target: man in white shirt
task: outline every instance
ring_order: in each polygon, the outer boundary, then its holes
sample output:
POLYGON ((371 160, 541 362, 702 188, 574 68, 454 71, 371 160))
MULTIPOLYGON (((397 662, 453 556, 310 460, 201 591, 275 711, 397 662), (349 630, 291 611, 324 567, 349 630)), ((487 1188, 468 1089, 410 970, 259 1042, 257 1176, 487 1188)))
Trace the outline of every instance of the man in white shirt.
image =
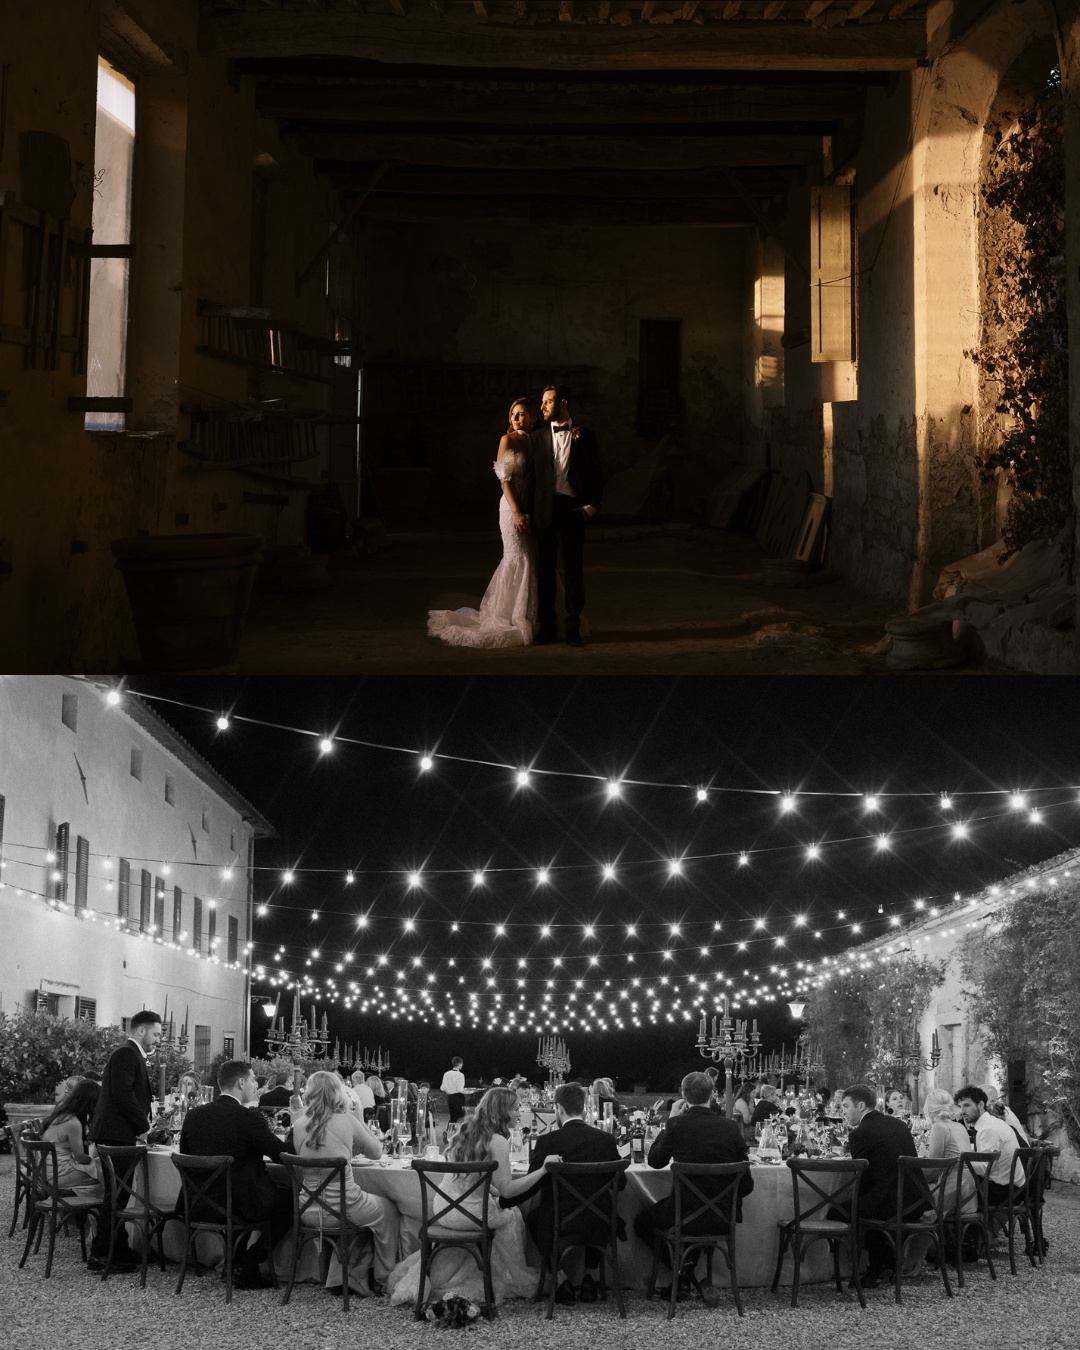
POLYGON ((982 1088, 987 1098, 987 1108, 990 1113, 997 1116, 1014 1129, 1024 1142, 1024 1146, 1030 1146, 1030 1136, 1028 1130, 1018 1117, 1011 1109, 997 1087, 991 1083, 983 1083, 982 1088))
MULTIPOLYGON (((980 1087, 962 1087, 954 1096, 967 1124, 974 1125, 977 1152, 998 1152, 1000 1156, 991 1168, 988 1177, 988 1193, 991 1206, 1005 1203, 1008 1196, 1008 1185, 1013 1168, 1013 1159, 1018 1147, 1017 1136, 1009 1125, 988 1111, 986 1094, 980 1087)), ((1017 1164, 1017 1183, 1023 1184, 1024 1176, 1022 1166, 1017 1164)))
POLYGON ((367 1084, 363 1070, 358 1068, 351 1076, 351 1086, 346 1088, 346 1095, 349 1099, 352 1112, 363 1125, 370 1118, 366 1113, 375 1111, 375 1100, 373 1091, 367 1084))
POLYGON ((465 1078, 462 1071, 463 1061, 460 1057, 455 1057, 452 1061, 452 1068, 446 1071, 443 1077, 441 1085, 441 1091, 446 1094, 449 1114, 450 1123, 454 1123, 461 1120, 464 1114, 465 1088, 465 1078))

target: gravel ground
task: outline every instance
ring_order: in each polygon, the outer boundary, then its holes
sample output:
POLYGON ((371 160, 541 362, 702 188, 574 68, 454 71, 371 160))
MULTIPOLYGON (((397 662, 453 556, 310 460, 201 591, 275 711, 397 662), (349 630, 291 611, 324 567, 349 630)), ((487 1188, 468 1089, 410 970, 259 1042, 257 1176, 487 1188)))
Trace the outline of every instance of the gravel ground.
POLYGON ((480 1323, 459 1333, 413 1323, 407 1310, 389 1307, 385 1300, 354 1301, 346 1318, 340 1301, 314 1286, 297 1286, 290 1304, 283 1308, 273 1291, 236 1291, 229 1309, 217 1276, 189 1277, 182 1295, 175 1297, 175 1267, 165 1275, 152 1265, 144 1291, 130 1275, 102 1283, 81 1265, 77 1235, 59 1239, 52 1277, 44 1281, 44 1252, 19 1271, 22 1237, 6 1238, 13 1196, 12 1159, 2 1156, 0 1166, 0 1349, 18 1350, 99 1350, 150 1345, 197 1346, 201 1341, 235 1350, 287 1347, 291 1350, 352 1350, 373 1345, 382 1350, 434 1350, 437 1345, 509 1346, 521 1350, 557 1345, 573 1350, 637 1349, 643 1339, 673 1350, 722 1339, 725 1350, 845 1350, 851 1346, 923 1348, 1000 1342, 1009 1348, 1076 1347, 1080 1342, 1080 1188, 1056 1184, 1047 1199, 1045 1226, 1052 1251, 1044 1268, 1032 1270, 1025 1260, 1014 1279, 1005 1258, 998 1263, 999 1279, 991 1283, 984 1264, 971 1269, 966 1288, 948 1301, 937 1276, 905 1282, 903 1307, 896 1307, 890 1287, 867 1292, 868 1308, 861 1312, 855 1299, 828 1286, 804 1287, 798 1309, 790 1309, 789 1294, 747 1289, 743 1294, 747 1317, 739 1319, 726 1297, 718 1310, 708 1310, 698 1301, 680 1304, 674 1322, 665 1322, 666 1307, 629 1294, 627 1322, 619 1321, 614 1303, 558 1308, 552 1324, 532 1302, 509 1302, 493 1324, 480 1323))

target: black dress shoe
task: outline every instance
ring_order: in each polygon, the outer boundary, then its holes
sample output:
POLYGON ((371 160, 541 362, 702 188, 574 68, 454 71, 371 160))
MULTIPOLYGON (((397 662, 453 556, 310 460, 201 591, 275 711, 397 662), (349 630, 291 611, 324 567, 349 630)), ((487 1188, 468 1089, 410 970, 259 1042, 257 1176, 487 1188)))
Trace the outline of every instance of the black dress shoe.
POLYGON ((273 1281, 262 1275, 259 1270, 253 1271, 235 1271, 233 1275, 233 1287, 248 1290, 266 1289, 273 1287, 273 1281))
MULTIPOLYGON (((130 1274, 141 1270, 141 1262, 132 1257, 119 1259, 114 1256, 113 1260, 108 1269, 110 1275, 130 1274)), ((88 1257, 87 1270, 96 1273, 104 1273, 106 1269, 106 1262, 105 1258, 88 1257)))
POLYGON ((533 639, 533 645, 544 645, 549 644, 555 641, 557 635, 553 630, 545 629, 538 630, 533 639))
POLYGON ((574 631, 568 631, 566 637, 566 644, 571 647, 576 647, 580 648, 582 645, 582 638, 580 632, 574 631))
POLYGON ((557 1287, 555 1293, 555 1302, 562 1305, 572 1305, 576 1302, 574 1288, 568 1280, 563 1280, 557 1287))
POLYGON ((590 1273, 586 1272, 583 1276, 577 1291, 577 1298, 583 1303, 587 1302, 592 1303, 596 1302, 598 1297, 598 1292, 594 1278, 590 1273))

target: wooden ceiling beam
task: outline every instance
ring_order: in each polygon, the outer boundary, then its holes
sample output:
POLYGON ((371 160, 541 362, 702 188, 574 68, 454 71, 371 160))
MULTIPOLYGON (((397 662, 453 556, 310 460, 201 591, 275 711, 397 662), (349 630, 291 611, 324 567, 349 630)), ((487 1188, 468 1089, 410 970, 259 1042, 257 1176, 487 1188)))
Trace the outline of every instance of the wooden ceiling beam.
POLYGON ((616 227, 744 227, 757 223, 744 204, 735 200, 606 202, 501 200, 396 198, 376 196, 365 202, 359 214, 361 220, 420 224, 446 222, 566 227, 571 226, 616 227))
POLYGON ((575 136, 378 133, 343 133, 300 135, 296 139, 301 152, 317 160, 362 163, 383 161, 448 168, 529 168, 538 170, 607 168, 629 170, 705 169, 715 167, 769 166, 810 164, 821 157, 821 136, 716 136, 626 137, 595 135, 575 136))
POLYGON ((302 122, 334 121, 339 122, 450 125, 474 122, 481 126, 518 127, 538 126, 703 124, 723 122, 829 121, 859 115, 863 108, 864 92, 854 85, 760 85, 639 87, 497 88, 377 81, 326 85, 273 81, 258 84, 255 96, 260 114, 275 119, 302 122))
MULTIPOLYGON (((857 23, 833 29, 753 20, 725 23, 620 26, 614 18, 607 24, 557 24, 540 27, 483 22, 471 11, 448 6, 441 17, 421 12, 401 16, 294 10, 204 14, 200 19, 199 46, 204 55, 219 59, 341 56, 396 63, 487 68, 618 71, 757 69, 761 70, 864 71, 913 69, 926 55, 926 23, 917 16, 878 24, 857 23)), ((891 12, 904 11, 907 0, 897 0, 891 12)))
MULTIPOLYGON (((742 199, 744 193, 762 201, 785 194, 790 180, 781 172, 741 171, 738 180, 741 190, 737 190, 724 170, 681 173, 593 172, 569 172, 550 177, 529 172, 499 171, 460 171, 404 168, 391 169, 382 179, 378 195, 427 197, 552 198, 599 200, 742 199)), ((370 171, 339 171, 339 166, 327 164, 332 188, 346 196, 368 188, 371 180, 370 171)))

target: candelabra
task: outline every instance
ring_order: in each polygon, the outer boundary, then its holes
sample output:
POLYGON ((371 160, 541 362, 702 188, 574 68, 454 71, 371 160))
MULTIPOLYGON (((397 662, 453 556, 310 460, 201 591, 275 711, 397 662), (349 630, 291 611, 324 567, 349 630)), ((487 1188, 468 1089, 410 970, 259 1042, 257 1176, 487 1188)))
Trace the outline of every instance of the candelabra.
POLYGON ((291 1029, 286 1030, 284 1014, 277 1020, 273 1021, 266 1037, 268 1048, 272 1053, 291 1057, 295 1061, 309 1061, 327 1056, 330 1042, 327 1016, 324 1011, 321 1028, 317 1026, 315 1009, 312 1005, 310 1025, 303 1020, 300 1008, 299 991, 295 996, 291 1029))
POLYGON ((538 1045, 537 1063, 549 1071, 549 1088, 553 1089, 563 1081, 570 1068, 570 1060, 566 1043, 562 1038, 550 1037, 540 1037, 538 1045))
POLYGON ((937 1068, 941 1055, 937 1032, 933 1032, 929 1055, 924 1056, 920 1034, 914 1019, 906 1026, 898 1026, 894 1045, 880 1044, 877 1051, 875 1067, 883 1080, 911 1082, 913 1109, 918 1112, 918 1081, 920 1070, 937 1068))
POLYGON ((712 1020, 711 1037, 708 1033, 706 1015, 701 1016, 696 1046, 701 1056, 723 1064, 725 1072, 725 1108, 729 1120, 733 1115, 734 1084, 737 1071, 739 1078, 753 1077, 757 1073, 761 1057, 760 1038, 755 1020, 748 1034, 746 1020, 733 1022, 730 1016, 730 1002, 726 993, 719 996, 723 1014, 720 1024, 714 1014, 712 1020))
POLYGON ((365 1046, 362 1057, 358 1062, 361 1067, 382 1077, 388 1073, 391 1064, 389 1052, 383 1053, 380 1045, 373 1056, 365 1046))
POLYGON ((782 1080, 789 1078, 799 1078, 805 1083, 824 1072, 823 1055, 820 1046, 810 1041, 808 1035, 804 1034, 799 1037, 790 1053, 786 1049, 786 1044, 782 1046, 780 1051, 763 1058, 758 1071, 766 1078, 778 1077, 782 1080))
POLYGON ((175 1050, 182 1056, 186 1055, 188 1044, 188 1017, 189 1007, 185 1012, 185 1020, 178 1034, 176 1030, 175 1019, 170 1019, 168 1012, 168 999, 166 995, 162 1024, 162 1035, 157 1047, 158 1085, 158 1104, 163 1107, 165 1098, 166 1073, 169 1050, 175 1050))

